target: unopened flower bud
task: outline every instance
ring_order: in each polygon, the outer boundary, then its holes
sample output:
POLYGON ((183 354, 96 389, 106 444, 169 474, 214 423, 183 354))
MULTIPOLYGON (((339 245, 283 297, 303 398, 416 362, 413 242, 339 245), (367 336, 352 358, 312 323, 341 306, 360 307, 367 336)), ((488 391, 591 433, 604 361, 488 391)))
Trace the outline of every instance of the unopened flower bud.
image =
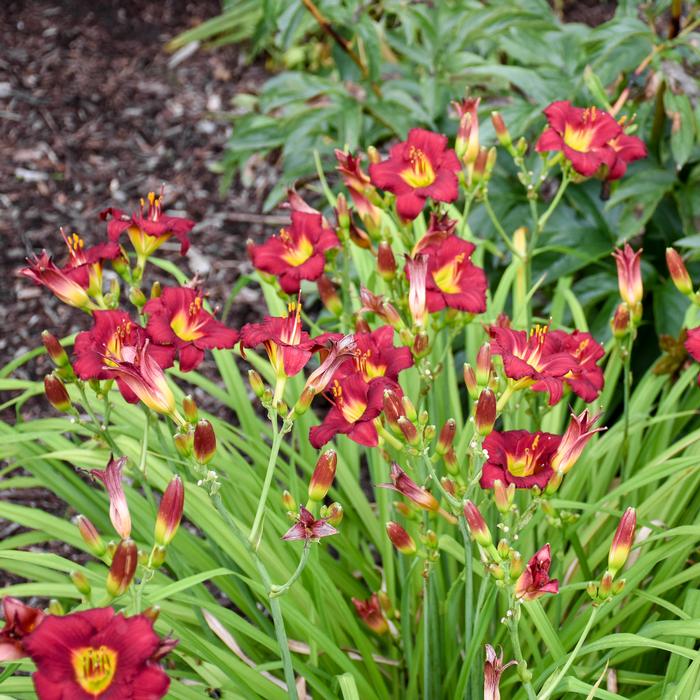
POLYGON ((411 506, 411 505, 402 501, 395 501, 393 505, 398 512, 406 519, 415 519, 416 512, 411 506))
POLYGON ((627 508, 621 519, 615 534, 609 551, 608 568, 613 576, 623 567, 628 557, 633 542, 636 525, 636 513, 635 508, 627 508))
POLYGON ((528 143, 526 139, 521 136, 517 141, 515 145, 516 152, 520 156, 526 155, 528 148, 528 143))
POLYGON ((248 374, 250 386, 254 393, 258 398, 262 398, 265 391, 265 386, 262 379, 260 375, 257 371, 253 369, 249 369, 248 374))
POLYGON ((55 599, 50 599, 48 607, 48 614, 56 616, 62 616, 65 614, 65 610, 62 604, 59 600, 55 599))
POLYGON ((412 352, 415 357, 420 359, 428 354, 430 350, 429 336, 423 332, 418 332, 415 336, 412 348, 412 352))
POLYGON ((179 432, 174 435, 173 439, 177 452, 183 457, 188 457, 192 455, 194 431, 192 429, 188 429, 186 433, 179 432))
POLYGON ((420 443, 420 438, 417 430, 414 424, 405 417, 401 415, 398 419, 398 425, 405 439, 410 445, 415 446, 420 443))
POLYGON ((617 306, 614 316, 611 321, 611 329, 614 337, 620 339, 625 337, 629 333, 630 327, 630 315, 629 310, 626 304, 622 303, 617 306))
POLYGON ((408 396, 404 395, 401 400, 402 405, 404 414, 407 419, 412 422, 416 422, 418 417, 414 405, 408 396))
POLYGON ((309 499, 313 501, 320 502, 325 498, 333 482, 335 476, 337 463, 337 453, 333 450, 327 450, 321 454, 317 461, 316 466, 309 483, 308 492, 309 499))
POLYGON ((606 571, 603 576, 601 580, 600 584, 598 588, 598 593, 600 598, 607 598, 611 595, 613 579, 613 575, 610 571, 606 571))
POLYGON ((499 142, 504 148, 510 149, 512 145, 512 140, 504 121, 499 112, 495 111, 491 113, 491 119, 499 142))
POLYGON ((325 514, 322 515, 331 526, 336 527, 342 522, 344 514, 341 504, 334 502, 325 508, 325 514))
POLYGON ((338 225, 341 230, 348 231, 350 224, 350 216, 347 201, 343 193, 339 193, 336 200, 336 210, 338 225))
POLYGON ((476 406, 474 419, 476 429, 479 435, 486 436, 492 431, 496 420, 496 415, 497 405, 495 395, 490 389, 484 389, 480 395, 476 406))
POLYGON ((375 146, 369 146, 367 149, 367 154, 369 163, 374 164, 381 162, 381 156, 375 146))
POLYGON ((591 581, 586 585, 586 590, 589 596, 595 601, 598 597, 598 587, 596 583, 591 581))
POLYGON ((524 570, 524 563, 521 554, 515 550, 511 549, 509 553, 510 566, 509 567, 509 575, 512 581, 517 580, 524 570))
POLYGON ((129 291, 129 295, 128 297, 130 302, 140 310, 146 303, 147 299, 144 293, 140 288, 136 287, 131 287, 129 291))
POLYGON ((395 277, 397 266, 393 251, 391 245, 385 241, 381 241, 379 244, 377 254, 377 268, 380 275, 385 281, 390 281, 395 277))
POLYGON ((612 589, 612 594, 615 596, 621 594, 625 587, 625 579, 620 579, 613 582, 612 589))
POLYGON ((561 485, 563 478, 563 472, 555 472, 551 477, 545 488, 545 493, 548 495, 552 495, 556 493, 561 485))
POLYGON ((50 404, 56 409, 63 412, 69 411, 72 405, 69 395, 65 386, 61 380, 55 373, 51 373, 44 378, 44 388, 45 394, 50 404))
POLYGON ((689 296, 693 294, 693 285, 683 260, 678 252, 674 249, 670 247, 666 249, 666 260, 669 272, 672 280, 677 289, 684 295, 689 296))
POLYGON ((193 447, 193 452, 196 460, 201 464, 207 464, 213 457, 216 450, 216 436, 212 425, 208 420, 202 419, 197 424, 194 432, 193 447))
POLYGON ((284 490, 282 496, 282 503, 284 508, 289 512, 294 514, 298 513, 299 509, 296 501, 292 495, 288 490, 284 490))
POLYGON ((444 490, 448 492, 450 495, 455 496, 456 491, 455 484, 453 480, 447 477, 442 477, 440 480, 442 486, 444 490))
POLYGON ((491 351, 490 346, 487 342, 478 350, 476 361, 476 378, 477 384, 481 387, 488 387, 490 380, 492 370, 491 351))
POLYGON ((471 535, 476 542, 483 547, 487 547, 493 543, 492 537, 484 519, 477 507, 471 500, 467 500, 464 506, 464 513, 471 535))
POLYGON ((89 551, 96 557, 102 557, 107 550, 106 546, 92 522, 86 517, 82 515, 77 515, 74 521, 78 528, 81 536, 89 551))
POLYGON ((488 566, 489 573, 498 581, 503 581, 505 578, 505 571, 500 565, 492 564, 488 566))
POLYGON ((55 336, 46 330, 41 333, 42 342, 49 356, 56 367, 63 368, 70 365, 70 360, 65 350, 55 336))
POLYGON ((354 319, 355 333, 371 333, 371 328, 367 320, 363 318, 360 314, 355 314, 354 319))
POLYGON ((296 417, 303 415, 310 407, 317 393, 316 389, 312 386, 306 385, 303 390, 293 408, 293 415, 296 417))
POLYGON ((191 395, 186 395, 183 399, 182 405, 183 411, 184 416, 188 422, 192 423, 196 423, 198 415, 197 407, 196 403, 191 395))
POLYGON ((436 432, 435 426, 431 424, 432 425, 426 425, 423 431, 423 439, 425 443, 430 443, 434 439, 436 432))
POLYGON ((448 472, 452 475, 456 475, 459 473, 459 469, 457 461, 456 453, 453 448, 450 448, 443 457, 448 472))
POLYGON ((82 595, 87 596, 91 595, 91 586, 86 576, 82 572, 78 571, 73 571, 69 573, 72 582, 75 587, 82 595))
POLYGON ((326 275, 321 275, 317 281, 317 286, 320 298, 325 307, 335 316, 338 317, 342 314, 343 308, 343 304, 334 284, 326 275))
POLYGON ((430 549, 434 550, 438 548, 438 539, 436 533, 432 530, 428 529, 420 537, 421 542, 430 549))
POLYGON ((150 620, 154 623, 156 622, 160 614, 161 610, 160 606, 154 605, 156 606, 151 606, 145 609, 141 614, 150 620))
POLYGON ((452 447, 456 432, 456 422, 452 417, 445 422, 439 435, 436 446, 436 451, 438 455, 443 456, 452 447))
POLYGON ((479 389, 475 373, 473 369, 469 364, 465 363, 464 366, 464 381, 470 397, 472 400, 476 400, 479 396, 479 389))
POLYGON ((150 296, 151 299, 159 298, 162 294, 162 290, 161 283, 157 280, 153 282, 151 287, 150 296))
POLYGON ((388 389, 384 391, 383 398, 383 411, 387 422, 392 429, 397 434, 401 434, 401 431, 398 425, 398 418, 404 415, 404 410, 403 405, 399 396, 395 391, 388 389))
POLYGON ((179 476, 175 476, 168 485, 162 497, 156 520, 154 532, 154 539, 157 545, 168 546, 177 532, 183 514, 184 506, 184 488, 182 480, 179 476))
POLYGON ((165 561, 167 554, 167 550, 165 546, 155 545, 152 550, 149 557, 148 562, 151 569, 157 569, 161 567, 165 561))
POLYGON ((508 541, 504 539, 500 539, 498 543, 497 548, 498 553, 502 560, 509 559, 510 547, 508 541))
POLYGON ((493 494, 495 503, 498 510, 503 514, 508 513, 511 509, 514 501, 515 491, 515 484, 509 484, 507 487, 501 480, 497 479, 494 482, 494 490, 493 494))
POLYGON ((393 545, 400 552, 406 555, 411 555, 415 554, 417 550, 415 541, 403 527, 395 522, 390 521, 386 523, 386 531, 393 545))
POLYGON ((106 585, 106 589, 109 595, 114 598, 119 596, 126 592, 134 577, 138 560, 138 552, 137 547, 134 541, 130 539, 126 539, 121 541, 117 546, 107 578, 106 585))

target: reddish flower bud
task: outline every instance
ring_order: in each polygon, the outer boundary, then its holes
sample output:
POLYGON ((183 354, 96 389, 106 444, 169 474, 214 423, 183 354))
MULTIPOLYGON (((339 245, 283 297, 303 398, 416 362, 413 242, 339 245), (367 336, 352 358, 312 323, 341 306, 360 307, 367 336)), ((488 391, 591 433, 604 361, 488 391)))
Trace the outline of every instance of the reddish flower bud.
POLYGON ((419 486, 394 462, 391 467, 392 484, 380 484, 381 487, 391 489, 400 493, 408 498, 421 508, 437 513, 440 509, 439 503, 431 493, 424 488, 419 486))
POLYGON ((642 300, 643 294, 643 287, 641 273, 641 257, 642 249, 635 252, 629 244, 625 244, 624 249, 616 249, 612 254, 616 261, 618 276, 618 284, 621 297, 627 304, 632 312, 642 300))
POLYGON ((476 506, 472 501, 467 500, 464 506, 464 514, 471 534, 474 540, 480 545, 484 547, 490 546, 493 542, 491 534, 482 515, 476 506))
POLYGON ((476 363, 476 381, 480 387, 488 387, 490 381, 492 369, 491 353, 490 344, 488 343, 481 346, 477 354, 476 363))
POLYGON ((184 504, 184 488, 183 483, 179 476, 175 476, 168 485, 163 495, 157 516, 154 533, 154 538, 157 545, 166 546, 171 542, 175 535, 179 526, 183 514, 184 504))
POLYGON ((693 294, 693 285, 683 260, 677 251, 670 247, 666 249, 666 260, 669 272, 672 280, 677 289, 684 295, 689 296, 693 294))
POLYGON ((610 571, 606 571, 603 575, 600 583, 598 587, 598 599, 604 599, 610 597, 612 589, 613 579, 613 575, 610 571))
POLYGON ((216 451, 216 436, 212 425, 208 420, 202 419, 197 424, 194 432, 193 445, 193 450, 195 458, 200 464, 206 464, 212 459, 216 451))
POLYGON ((183 409, 183 413, 188 422, 193 423, 197 422, 197 416, 198 412, 196 403, 191 395, 186 395, 183 399, 182 405, 183 409))
POLYGON ((317 281, 317 286, 320 299, 326 308, 334 315, 338 317, 342 314, 343 308, 342 301, 332 281, 325 275, 321 275, 317 281))
POLYGON ((453 418, 449 418, 444 424, 437 441, 436 450, 437 454, 441 456, 445 455, 452 446, 456 432, 456 422, 453 418))
POLYGON ((456 495, 456 489, 455 484, 453 480, 447 477, 441 477, 440 481, 443 488, 446 491, 451 495, 454 496, 456 495))
POLYGON ((403 554, 407 555, 411 555, 415 554, 417 550, 415 541, 402 526, 392 521, 386 522, 386 531, 392 543, 397 550, 403 554))
POLYGON ((82 572, 78 571, 73 571, 69 573, 71 580, 75 587, 82 595, 87 596, 91 595, 91 586, 86 576, 82 572))
POLYGON ((401 433, 398 423, 398 418, 405 415, 404 409, 399 395, 394 390, 386 389, 383 394, 383 409, 384 415, 388 424, 397 434, 401 433))
POLYGON ((625 337, 629 333, 630 327, 630 315, 629 310, 626 304, 622 303, 617 306, 615 313, 611 321, 611 329, 614 337, 620 339, 625 337))
POLYGON ((134 541, 130 539, 126 539, 121 541, 116 549, 106 582, 106 589, 109 595, 114 598, 119 596, 126 592, 134 577, 138 560, 138 552, 137 547, 134 541))
POLYGON ((628 507, 621 519, 615 534, 609 551, 608 568, 613 576, 623 567, 629 555, 633 543, 636 524, 636 512, 634 508, 628 507))
POLYGON ((389 630, 388 624, 381 607, 377 594, 373 594, 368 600, 364 601, 354 598, 351 599, 359 617, 365 622, 365 624, 377 634, 381 635, 386 634, 389 630))
POLYGON ((456 453, 453 448, 450 448, 443 457, 446 466, 449 473, 453 475, 457 475, 459 471, 457 460, 456 453))
POLYGON ((508 513, 511 509, 514 501, 515 491, 515 484, 511 483, 507 486, 499 479, 495 479, 493 486, 494 490, 493 494, 495 503, 498 510, 503 514, 508 513))
POLYGON ((491 113, 491 118, 499 143, 504 147, 508 149, 512 146, 512 140, 508 130, 502 117, 499 112, 495 111, 491 113))
POLYGON ((63 412, 68 412, 72 406, 70 398, 66 388, 64 384, 56 374, 53 373, 48 375, 44 379, 44 388, 45 394, 50 404, 56 409, 63 412))
POLYGON ((430 350, 429 338, 427 334, 423 332, 418 332, 415 336, 412 348, 413 355, 417 358, 421 358, 426 356, 430 350))
POLYGON ((378 246, 377 259, 377 268, 380 275, 385 281, 391 281, 396 275, 397 266, 393 251, 390 244, 385 241, 381 241, 378 246))
POLYGON ((458 157, 465 165, 469 166, 473 164, 476 159, 479 152, 479 123, 477 110, 480 102, 480 98, 471 99, 467 97, 460 102, 452 102, 455 108, 459 117, 460 122, 455 143, 455 151, 458 157))
POLYGON ((55 336, 46 330, 41 333, 42 342, 48 354, 56 367, 61 368, 69 366, 70 362, 69 358, 65 350, 55 336))
POLYGON ((92 522, 84 516, 79 514, 74 521, 78 528, 81 536, 89 551, 94 555, 101 558, 107 550, 106 546, 92 522))
POLYGON ((420 438, 415 425, 403 416, 398 417, 398 425, 405 439, 410 445, 415 446, 420 443, 420 438))
POLYGON ((479 389, 478 384, 474 370, 469 364, 465 363, 464 366, 464 379, 469 395, 472 400, 476 400, 479 395, 479 389))
POLYGON ((316 466, 309 483, 308 492, 308 496, 310 500, 320 502, 325 498, 333 482, 335 476, 337 463, 337 453, 333 450, 328 450, 321 454, 317 461, 316 466))
POLYGON ((497 416, 497 405, 495 395, 490 389, 484 389, 480 395, 475 410, 475 417, 474 415, 476 429, 480 436, 485 436, 492 432, 497 416))

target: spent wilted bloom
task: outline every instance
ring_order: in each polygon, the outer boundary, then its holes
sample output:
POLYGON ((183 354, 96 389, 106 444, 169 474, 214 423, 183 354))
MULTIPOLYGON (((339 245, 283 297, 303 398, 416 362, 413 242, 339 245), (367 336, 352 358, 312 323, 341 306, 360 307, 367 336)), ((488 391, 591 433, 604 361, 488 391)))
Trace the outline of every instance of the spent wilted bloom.
POLYGON ((544 489, 554 473, 551 464, 561 441, 561 436, 543 432, 532 433, 522 430, 501 432, 493 430, 484 440, 483 447, 489 456, 483 467, 480 482, 482 488, 493 488, 496 479, 506 486, 512 484, 517 488, 531 488, 535 486, 544 489))
POLYGON ((376 593, 373 593, 368 600, 361 600, 356 598, 352 598, 352 602, 356 610, 358 615, 365 623, 365 624, 377 634, 381 635, 386 634, 389 630, 388 622, 385 616, 376 593))
POLYGON ((568 473, 579 458, 589 440, 598 432, 605 430, 605 427, 594 428, 595 423, 599 420, 601 413, 593 415, 586 409, 578 416, 572 413, 570 422, 551 461, 551 466, 554 471, 562 475, 568 473))
POLYGON ((169 687, 169 678, 157 662, 173 648, 176 642, 170 639, 161 640, 153 629, 153 621, 144 615, 125 617, 122 613, 116 614, 110 606, 78 612, 63 616, 47 616, 35 631, 23 642, 28 655, 36 665, 33 681, 39 698, 63 698, 100 700, 104 698, 142 698, 146 700, 158 700, 164 697, 169 687))
POLYGON ((609 552, 608 565, 608 569, 613 576, 623 567, 629 555, 633 543, 636 526, 636 512, 634 508, 628 507, 623 515, 613 538, 609 552))
POLYGON ((37 608, 29 606, 17 599, 6 595, 2 600, 2 604, 5 624, 0 631, 0 663, 3 664, 23 658, 27 655, 24 646, 24 639, 38 627, 46 617, 44 612, 37 608))
POLYGON ((558 590, 558 580, 548 578, 551 564, 551 550, 550 545, 546 544, 530 559, 525 569, 515 583, 515 594, 518 599, 529 601, 535 600, 547 593, 556 594, 558 590))
POLYGON ((353 202, 355 209, 366 226, 375 228, 379 225, 381 218, 381 210, 370 201, 376 196, 376 191, 370 180, 369 176, 361 169, 360 158, 349 153, 336 149, 335 154, 338 164, 337 169, 340 174, 353 202))
POLYGON ((448 147, 448 140, 446 136, 415 127, 409 131, 407 140, 393 146, 388 159, 370 165, 369 172, 373 184, 396 195, 396 209, 400 217, 405 220, 414 220, 422 210, 427 198, 442 202, 452 202, 458 198, 458 184, 457 175, 461 167, 455 152, 448 147))
POLYGON ((159 296, 148 301, 141 311, 149 316, 146 331, 153 344, 171 347, 177 351, 181 371, 188 372, 197 368, 204 358, 204 350, 216 348, 232 348, 238 340, 238 331, 228 328, 203 308, 203 295, 190 287, 165 287, 159 296))
POLYGON ((131 519, 127 502, 122 483, 122 471, 127 461, 126 456, 115 460, 111 454, 105 470, 91 470, 90 474, 103 482, 108 493, 110 501, 109 515, 113 526, 122 539, 127 539, 131 533, 131 519))
POLYGON ((108 220, 108 237, 111 242, 117 242, 123 233, 127 234, 137 254, 138 258, 142 261, 154 253, 161 245, 174 236, 180 241, 180 255, 186 255, 190 245, 188 235, 196 223, 185 218, 166 215, 162 213, 163 193, 157 195, 153 192, 149 192, 147 197, 148 207, 143 199, 140 200, 140 210, 130 216, 115 208, 109 208, 101 212, 100 217, 104 220, 108 220))
POLYGON ((427 297, 427 283, 428 263, 429 259, 427 255, 421 254, 407 260, 405 270, 407 276, 409 280, 409 309, 414 325, 420 328, 424 327, 428 316, 427 297))
POLYGON ((287 541, 304 540, 317 540, 323 537, 334 535, 338 532, 325 518, 316 519, 310 511, 301 505, 297 521, 281 538, 287 541))
POLYGON ((500 700, 500 677, 504 670, 517 663, 514 659, 503 665, 503 652, 497 655, 494 648, 489 644, 485 644, 485 651, 484 674, 484 700, 500 700))
POLYGON ((319 212, 293 209, 291 215, 291 225, 281 229, 278 235, 272 236, 260 245, 248 244, 248 250, 251 260, 256 269, 276 277, 283 291, 289 294, 297 294, 302 280, 318 280, 324 271, 326 251, 339 246, 339 241, 335 231, 327 227, 327 223, 319 212))

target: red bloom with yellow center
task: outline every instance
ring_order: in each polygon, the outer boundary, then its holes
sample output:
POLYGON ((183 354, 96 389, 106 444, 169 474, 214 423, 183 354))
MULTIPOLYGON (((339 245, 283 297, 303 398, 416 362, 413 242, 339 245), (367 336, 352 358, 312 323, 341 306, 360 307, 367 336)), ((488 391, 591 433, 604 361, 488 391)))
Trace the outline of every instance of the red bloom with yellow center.
POLYGON ((24 640, 24 648, 37 666, 33 678, 38 700, 158 700, 166 695, 169 685, 169 678, 156 661, 173 647, 167 640, 161 640, 153 629, 153 622, 143 614, 128 618, 114 612, 113 608, 99 608, 62 616, 47 616, 35 631, 24 640))
POLYGON ((504 485, 514 484, 516 488, 530 488, 537 486, 543 490, 553 475, 552 461, 561 442, 561 436, 543 432, 531 433, 521 430, 503 432, 493 431, 484 439, 483 446, 489 457, 483 467, 480 482, 482 488, 493 488, 495 480, 500 480, 504 485))
POLYGON ((312 427, 309 436, 312 446, 318 449, 327 443, 337 434, 347 434, 353 441, 372 448, 378 444, 378 436, 374 421, 382 411, 384 390, 388 388, 396 388, 395 382, 385 377, 379 377, 367 384, 361 374, 353 374, 333 381, 330 387, 330 397, 332 405, 321 425, 312 427))
MULTIPOLYGON (((486 299, 487 281, 484 271, 473 264, 470 259, 474 246, 463 239, 451 235, 441 242, 422 248, 422 253, 428 256, 428 273, 426 281, 426 296, 428 312, 434 313, 446 307, 475 314, 484 312, 486 308, 486 299)), ((408 276, 409 270, 407 266, 406 271, 408 276)))
POLYGON ((204 350, 215 348, 232 348, 238 340, 238 332, 225 326, 202 307, 203 298, 201 294, 193 289, 185 287, 163 289, 161 296, 150 300, 143 308, 143 313, 150 314, 146 330, 154 344, 170 347, 177 351, 181 370, 187 372, 197 368, 204 358, 204 350))
POLYGON ((589 177, 593 175, 603 166, 607 166, 609 173, 616 161, 616 152, 609 143, 623 134, 621 127, 615 119, 606 112, 593 107, 585 108, 574 107, 567 101, 559 101, 551 104, 544 111, 550 125, 540 137, 536 146, 537 152, 562 151, 577 173, 589 177))
POLYGON ((526 601, 536 600, 547 593, 558 594, 558 580, 548 578, 551 564, 551 550, 550 545, 546 544, 531 558, 523 572, 517 580, 515 586, 515 592, 516 598, 526 601))
POLYGON ((321 213, 293 208, 291 215, 292 222, 290 227, 281 229, 279 235, 270 237, 262 245, 249 245, 249 254, 254 266, 259 270, 277 276, 282 290, 289 294, 295 294, 299 291, 301 280, 318 280, 323 273, 326 251, 340 245, 336 233, 325 225, 321 213))
POLYGON ((338 164, 337 168, 349 193, 357 212, 365 225, 377 226, 381 219, 381 210, 368 199, 367 195, 375 192, 369 177, 362 169, 359 158, 349 153, 336 149, 335 154, 338 164))
POLYGON ((385 325, 369 333, 354 333, 355 347, 354 356, 346 361, 338 370, 335 376, 339 379, 358 371, 367 383, 382 377, 392 380, 397 382, 399 372, 412 366, 413 360, 410 349, 406 347, 397 347, 393 345, 394 330, 390 325, 385 325))
POLYGON ((302 328, 301 321, 301 305, 299 301, 288 304, 289 316, 281 317, 265 317, 262 323, 246 324, 241 330, 241 346, 252 348, 260 345, 264 346, 271 364, 277 377, 292 377, 299 373, 309 361, 317 345, 302 328))
POLYGON ((135 212, 130 216, 118 209, 109 208, 100 213, 100 217, 104 220, 110 219, 108 225, 108 239, 116 243, 125 231, 140 259, 148 258, 165 242, 174 235, 181 243, 180 254, 185 255, 190 245, 188 235, 194 226, 196 222, 180 217, 176 217, 162 214, 162 196, 151 192, 148 195, 148 210, 145 209, 145 200, 141 200, 140 212, 135 212))
POLYGON ((597 363, 605 354, 605 350, 589 333, 576 330, 570 333, 558 330, 548 332, 556 352, 565 352, 570 354, 574 361, 571 369, 564 377, 565 383, 570 386, 574 393, 588 403, 594 401, 598 396, 604 385, 604 376, 603 371, 597 363))
MULTIPOLYGON (((102 380, 115 379, 124 398, 131 403, 135 403, 140 399, 129 387, 128 383, 112 372, 121 361, 132 361, 134 356, 133 348, 142 347, 146 341, 145 330, 133 321, 126 312, 118 310, 98 310, 93 313, 94 324, 92 330, 79 333, 76 338, 74 348, 75 356, 74 369, 79 378, 84 380, 95 379, 102 380), (127 347, 133 350, 125 353, 127 347)), ((162 369, 172 365, 174 352, 173 348, 148 344, 148 353, 162 369)))
POLYGON ((448 202, 456 201, 458 194, 458 184, 457 173, 462 169, 454 151, 448 148, 448 141, 446 136, 415 127, 409 131, 407 140, 391 147, 389 159, 370 165, 369 172, 373 184, 396 195, 396 209, 401 218, 407 220, 415 219, 422 210, 428 197, 435 201, 448 202))
POLYGON ((647 150, 643 141, 637 137, 626 135, 623 131, 620 135, 610 141, 609 144, 614 153, 614 159, 612 164, 609 168, 606 179, 611 180, 620 179, 626 172, 628 164, 637 160, 642 159, 647 157, 647 150))

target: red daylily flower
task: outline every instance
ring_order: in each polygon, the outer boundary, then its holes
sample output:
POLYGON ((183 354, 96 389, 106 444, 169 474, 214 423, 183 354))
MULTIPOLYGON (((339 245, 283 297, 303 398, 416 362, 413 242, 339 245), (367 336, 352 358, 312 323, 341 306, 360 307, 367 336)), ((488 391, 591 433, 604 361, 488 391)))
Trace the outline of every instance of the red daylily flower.
POLYGON ((338 532, 335 528, 328 523, 327 519, 322 518, 318 519, 314 518, 313 514, 301 505, 297 522, 281 538, 287 541, 302 540, 317 540, 323 537, 334 535, 338 532))
POLYGON ((171 640, 161 640, 154 631, 152 620, 142 614, 128 618, 121 614, 115 614, 113 608, 99 608, 62 616, 47 616, 41 624, 24 642, 25 649, 38 668, 32 678, 39 700, 159 700, 166 695, 169 685, 169 678, 156 661, 172 648, 171 640))
POLYGON ((396 388, 396 383, 384 377, 379 377, 369 383, 365 382, 360 374, 354 374, 332 381, 330 398, 333 404, 328 412, 321 425, 312 427, 308 438, 314 448, 318 449, 327 443, 337 434, 347 434, 353 441, 372 448, 378 444, 378 436, 374 421, 380 414, 383 406, 383 393, 386 388, 396 388))
POLYGON ((164 288, 159 297, 149 300, 143 308, 143 313, 150 314, 146 330, 154 344, 171 347, 177 350, 180 368, 185 373, 197 368, 204 358, 204 350, 215 348, 232 348, 238 340, 238 331, 228 328, 202 307, 203 296, 195 290, 187 287, 172 288, 164 288))
POLYGON ((558 580, 550 580, 549 575, 551 560, 551 550, 550 545, 546 544, 531 558, 523 572, 517 580, 515 586, 515 594, 518 599, 529 601, 535 600, 547 593, 557 594, 558 590, 558 580))
POLYGON ((620 179, 626 172, 628 164, 637 160, 642 159, 647 157, 647 150, 643 141, 637 137, 626 135, 623 131, 620 135, 613 139, 608 144, 613 151, 615 156, 612 164, 609 168, 606 179, 610 181, 620 179))
POLYGON ((366 195, 374 193, 375 190, 368 175, 361 169, 360 158, 336 149, 335 154, 338 164, 337 169, 340 174, 353 202, 355 208, 365 225, 378 226, 381 219, 381 210, 372 204, 366 195))
POLYGON ((156 196, 152 191, 148 195, 148 212, 144 211, 145 201, 141 200, 140 212, 134 212, 130 217, 119 209, 109 208, 101 212, 100 216, 104 221, 109 219, 108 228, 108 237, 110 241, 115 242, 126 232, 139 258, 144 259, 151 255, 166 241, 174 235, 181 242, 180 254, 185 255, 190 245, 188 235, 196 223, 187 219, 162 214, 162 193, 156 196))
POLYGON ((5 624, 0 633, 0 664, 20 659, 27 656, 23 643, 25 637, 32 633, 41 623, 46 616, 42 610, 27 605, 15 598, 6 595, 2 601, 5 624))
POLYGON ((116 460, 111 455, 105 470, 91 470, 90 474, 103 482, 108 493, 110 501, 110 519, 113 526, 122 539, 128 539, 131 533, 132 524, 129 510, 122 483, 122 470, 127 461, 127 457, 122 457, 116 460))
POLYGON ((557 435, 540 432, 532 433, 522 430, 500 432, 494 430, 484 439, 483 446, 489 457, 483 467, 480 482, 482 488, 493 488, 496 480, 506 485, 514 484, 516 488, 530 488, 537 486, 543 490, 554 473, 551 465, 562 438, 557 435))
MULTIPOLYGON (((687 338, 685 341, 684 346, 687 351, 696 361, 700 362, 700 327, 687 330, 687 338)), ((698 383, 700 386, 700 374, 698 377, 698 383)))
POLYGON ((622 129, 615 119, 606 112, 593 107, 585 108, 574 107, 567 101, 559 101, 551 104, 544 111, 550 125, 540 137, 536 146, 537 152, 562 151, 577 173, 589 177, 595 174, 601 166, 612 167, 616 158, 615 152, 608 143, 622 134, 622 129))
POLYGON ((355 598, 351 599, 359 617, 365 622, 366 625, 376 633, 382 635, 389 631, 389 626, 380 604, 377 594, 373 593, 369 599, 365 601, 355 598))
POLYGON ((415 245, 411 254, 414 257, 428 248, 440 247, 447 239, 454 236, 456 228, 458 222, 445 214, 440 215, 431 211, 428 226, 426 232, 422 237, 415 245))
POLYGON ((246 324, 241 330, 241 346, 251 348, 264 344, 268 357, 277 377, 292 377, 299 373, 308 362, 312 355, 317 345, 301 327, 301 305, 299 301, 288 304, 289 314, 284 317, 265 317, 262 323, 246 324))
POLYGON ((249 245, 249 252, 253 265, 259 270, 277 276, 282 290, 289 294, 295 294, 299 291, 301 280, 318 280, 323 273, 325 262, 325 251, 339 246, 339 241, 335 232, 324 224, 321 214, 312 210, 293 209, 291 215, 291 226, 280 230, 279 235, 270 237, 261 245, 249 245))
POLYGON ((409 131, 407 140, 391 147, 389 159, 370 165, 369 172, 373 184, 396 195, 396 208, 401 219, 414 220, 422 210, 428 197, 436 201, 451 202, 457 199, 458 193, 457 173, 462 169, 454 151, 448 148, 448 141, 446 136, 415 127, 409 131))
POLYGON ((576 330, 570 333, 558 330, 548 332, 556 352, 568 352, 574 360, 571 370, 564 376, 564 382, 572 389, 574 393, 588 403, 594 401, 598 396, 604 385, 604 376, 603 371, 597 363, 605 354, 605 350, 589 333, 576 330))
MULTIPOLYGON (((472 244, 456 236, 449 236, 443 240, 422 248, 422 253, 428 256, 428 272, 426 280, 426 297, 428 312, 433 313, 447 307, 474 314, 486 311, 486 297, 487 281, 484 271, 471 262, 470 257, 475 248, 472 244)), ((407 265, 406 273, 410 280, 410 271, 407 265)))
POLYGON ((368 333, 358 333, 354 334, 355 344, 355 352, 353 357, 345 362, 336 373, 337 379, 359 372, 364 379, 368 383, 377 378, 384 377, 394 381, 398 381, 399 372, 412 366, 413 360, 410 349, 406 347, 397 347, 393 346, 394 329, 388 324, 368 333))
POLYGON ((570 422, 564 434, 553 458, 551 464, 552 469, 559 474, 565 474, 569 472, 579 458, 589 440, 598 432, 606 430, 605 427, 592 428, 602 414, 590 415, 587 409, 578 416, 572 413, 570 422))

